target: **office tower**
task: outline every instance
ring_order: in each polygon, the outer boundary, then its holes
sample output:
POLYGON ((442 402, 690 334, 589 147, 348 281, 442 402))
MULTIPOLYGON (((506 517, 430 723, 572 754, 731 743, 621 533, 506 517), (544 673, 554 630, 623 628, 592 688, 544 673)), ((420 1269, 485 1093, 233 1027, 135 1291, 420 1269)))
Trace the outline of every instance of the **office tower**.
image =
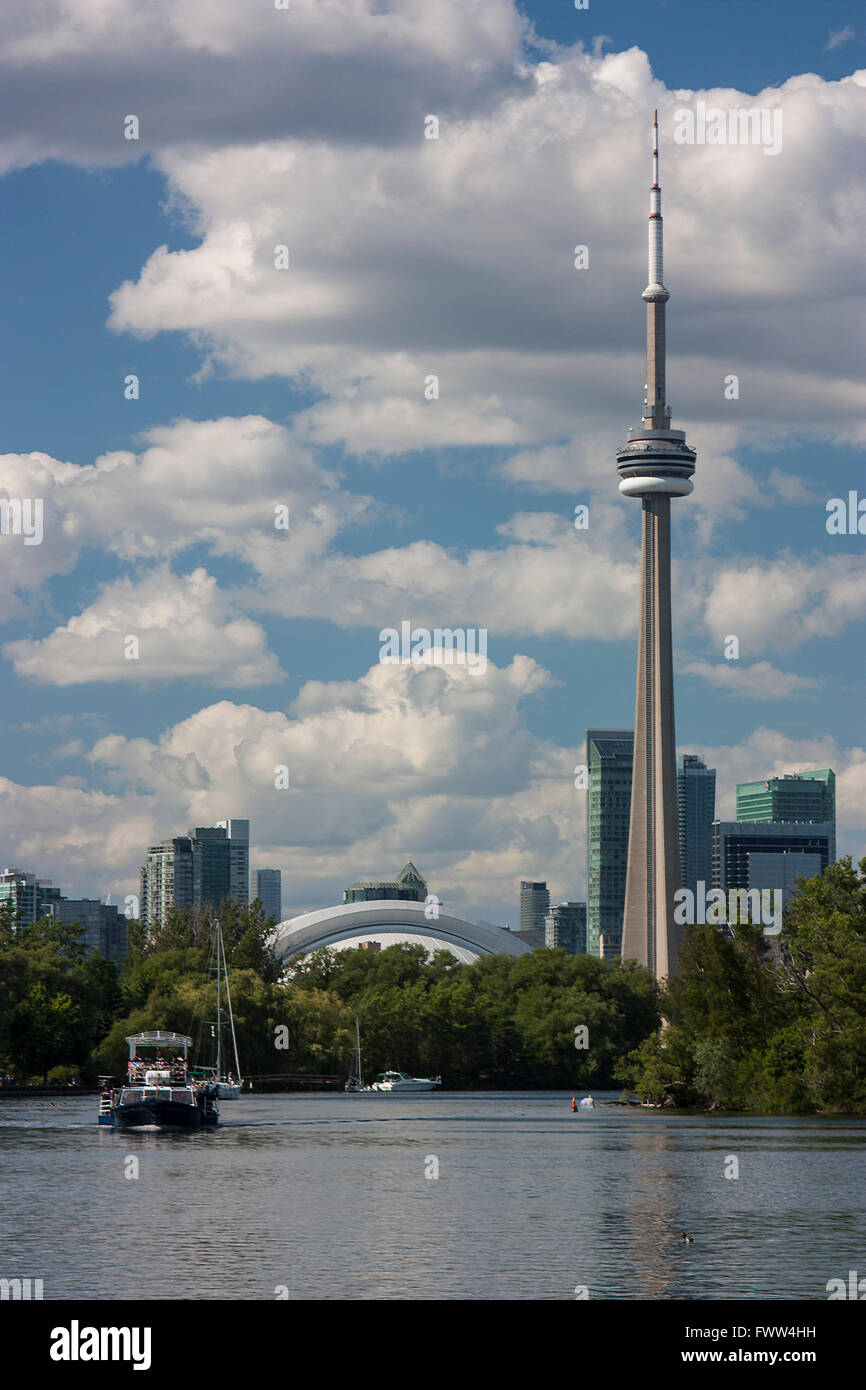
POLYGON ((225 899, 230 898, 231 880, 230 846, 226 828, 222 826, 198 827, 188 833, 199 845, 201 860, 201 885, 199 905, 206 909, 217 911, 225 899))
POLYGON ((698 755, 682 754, 677 757, 677 785, 678 825, 682 886, 689 888, 694 894, 698 880, 710 887, 712 881, 712 826, 715 819, 715 769, 709 769, 698 755))
POLYGON ((764 890, 780 890, 782 894, 782 907, 786 907, 797 888, 797 879, 817 876, 822 873, 821 856, 816 847, 816 852, 796 851, 788 850, 774 853, 763 851, 748 851, 748 875, 750 884, 764 890))
POLYGON ((654 112, 653 167, 649 227, 649 282, 642 295, 647 307, 647 373, 642 425, 629 431, 626 443, 617 453, 620 492, 642 501, 642 541, 633 781, 622 949, 623 958, 633 958, 650 968, 658 979, 675 974, 681 930, 674 920, 674 894, 681 885, 677 801, 671 611, 670 499, 691 493, 696 454, 686 443, 684 431, 672 430, 665 383, 665 306, 670 294, 663 283, 661 191, 658 179, 658 123, 654 112))
POLYGON ((256 871, 256 896, 262 904, 263 911, 266 917, 274 917, 278 923, 282 920, 281 872, 279 869, 265 868, 256 871))
POLYGON ((612 729, 589 729, 586 733, 586 763, 589 773, 587 828, 587 954, 611 958, 621 952, 632 785, 634 736, 632 730, 612 729))
POLYGON ((49 880, 40 880, 35 873, 8 868, 0 876, 0 903, 9 902, 13 904, 16 926, 31 925, 42 918, 52 915, 52 904, 63 899, 60 890, 49 880))
POLYGON ((344 903, 383 900, 418 901, 424 902, 427 896, 427 885, 412 862, 408 861, 395 880, 364 880, 352 884, 344 890, 343 899, 344 903))
POLYGON ((38 882, 35 873, 8 868, 0 876, 0 904, 7 903, 11 904, 15 915, 15 927, 34 924, 38 916, 38 882))
POLYGON ((835 862, 836 855, 835 844, 835 774, 831 768, 772 777, 766 780, 737 784, 736 819, 741 822, 802 823, 830 823, 833 828, 830 850, 830 863, 835 862))
POLYGON ((226 829, 229 843, 230 874, 229 897, 235 902, 245 905, 249 904, 250 872, 250 857, 249 853, 250 833, 250 819, 239 819, 235 818, 217 822, 217 827, 226 829))
POLYGON ((57 921, 75 923, 86 929, 84 943, 90 951, 96 952, 106 960, 120 962, 126 957, 128 949, 127 929, 129 924, 127 919, 117 907, 92 899, 81 899, 77 900, 61 898, 53 902, 50 915, 57 921))
POLYGON ((585 954, 587 939, 587 904, 583 902, 569 902, 552 905, 545 918, 545 947, 550 948, 563 948, 569 955, 585 954))
POLYGON ((140 920, 148 929, 161 924, 172 906, 198 909, 201 904, 201 871, 202 863, 200 842, 189 836, 178 836, 149 847, 145 865, 141 868, 140 885, 140 920))
POLYGON ((832 823, 716 822, 713 826, 713 886, 727 890, 731 888, 782 888, 799 874, 808 877, 815 872, 822 873, 830 861, 830 851, 834 828, 832 823), (791 862, 777 866, 772 875, 774 883, 761 882, 761 875, 767 872, 769 856, 789 856, 791 862), (792 862, 798 857, 800 866, 792 862))
POLYGON ((522 881, 520 895, 520 933, 531 932, 540 932, 543 943, 545 919, 550 907, 550 897, 546 882, 522 881))

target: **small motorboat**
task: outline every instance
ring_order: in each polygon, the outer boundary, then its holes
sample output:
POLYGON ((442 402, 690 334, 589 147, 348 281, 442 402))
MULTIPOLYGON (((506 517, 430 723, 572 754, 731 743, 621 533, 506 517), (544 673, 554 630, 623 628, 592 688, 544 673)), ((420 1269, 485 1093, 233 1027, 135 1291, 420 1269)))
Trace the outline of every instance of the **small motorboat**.
POLYGON ((441 1078, 421 1078, 411 1077, 397 1071, 389 1070, 378 1075, 372 1086, 371 1090, 383 1092, 420 1092, 432 1090, 441 1085, 441 1078))

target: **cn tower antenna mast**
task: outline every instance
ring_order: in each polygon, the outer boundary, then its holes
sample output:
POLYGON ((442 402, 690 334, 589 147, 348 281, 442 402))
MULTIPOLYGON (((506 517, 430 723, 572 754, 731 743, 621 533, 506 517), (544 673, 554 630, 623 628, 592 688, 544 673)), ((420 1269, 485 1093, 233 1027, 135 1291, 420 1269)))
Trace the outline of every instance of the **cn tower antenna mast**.
POLYGON ((641 575, 633 775, 622 948, 622 957, 638 960, 661 979, 675 974, 681 933, 673 917, 675 892, 681 885, 678 833, 671 607, 670 499, 691 494, 696 454, 685 442, 685 432, 671 429, 665 377, 665 307, 670 296, 663 279, 663 226, 659 172, 658 115, 654 110, 652 169, 648 239, 648 284, 642 295, 646 305, 646 393, 641 426, 631 430, 617 455, 620 493, 642 501, 641 575))

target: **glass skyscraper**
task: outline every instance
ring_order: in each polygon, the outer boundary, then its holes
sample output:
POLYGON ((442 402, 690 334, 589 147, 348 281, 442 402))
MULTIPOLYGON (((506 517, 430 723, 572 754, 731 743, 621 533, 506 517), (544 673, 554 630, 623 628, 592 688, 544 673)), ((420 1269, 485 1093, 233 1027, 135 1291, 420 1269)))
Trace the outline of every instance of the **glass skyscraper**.
POLYGON ((598 956, 603 951, 604 958, 613 958, 621 953, 632 783, 634 735, 632 730, 612 729, 589 729, 586 734, 586 763, 589 773, 587 831, 587 953, 598 956))
POLYGON ((215 823, 217 827, 225 829, 228 835, 230 870, 229 895, 233 901, 245 905, 249 904, 250 870, 249 843, 250 839, 250 820, 234 818, 215 823))
POLYGON ((830 862, 835 862, 835 774, 831 768, 779 776, 759 781, 737 785, 736 806, 736 821, 741 822, 767 822, 776 824, 817 823, 830 825, 831 831, 829 850, 830 862))
POLYGON ((712 885, 712 827, 715 816, 715 794, 716 770, 708 768, 698 755, 682 754, 677 756, 677 784, 678 824, 682 885, 695 893, 700 880, 708 887, 712 885))
POLYGON ((586 931, 587 907, 585 902, 573 902, 569 901, 552 906, 545 918, 545 947, 550 948, 561 948, 571 955, 584 954, 586 950, 586 931))
POLYGON ((260 900, 266 917, 273 916, 279 923, 282 918, 281 869, 265 868, 256 871, 256 897, 260 900))

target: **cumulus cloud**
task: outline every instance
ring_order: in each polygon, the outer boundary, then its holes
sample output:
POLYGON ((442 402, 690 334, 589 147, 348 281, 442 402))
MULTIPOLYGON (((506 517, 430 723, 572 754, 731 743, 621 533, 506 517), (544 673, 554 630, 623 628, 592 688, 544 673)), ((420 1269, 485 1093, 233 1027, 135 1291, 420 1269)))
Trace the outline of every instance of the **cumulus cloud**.
POLYGON ((742 666, 736 661, 714 664, 710 662, 688 659, 679 663, 678 668, 682 674, 694 675, 714 686, 741 698, 760 700, 774 700, 790 698, 816 690, 821 684, 815 677, 804 677, 780 670, 767 661, 742 666))
POLYGON ((741 656, 770 652, 791 651, 811 639, 836 637, 848 624, 861 622, 866 614, 866 576, 861 559, 853 555, 831 555, 820 557, 797 557, 785 554, 780 557, 718 565, 710 582, 705 611, 706 625, 719 645, 729 633, 739 637, 741 656))
MULTIPOLYGON (((688 94, 664 92, 639 49, 598 58, 571 48, 530 69, 533 80, 489 110, 442 125, 439 140, 351 149, 295 138, 215 149, 164 148, 158 159, 202 242, 190 251, 156 250, 139 275, 112 295, 112 327, 146 338, 166 329, 190 334, 225 370, 253 378, 274 373, 314 382, 324 394, 299 423, 312 440, 383 454, 448 445, 555 446, 637 413, 641 398, 640 317, 648 140, 639 137, 645 112, 658 104, 665 133, 688 94), (274 269, 274 247, 290 246, 291 270, 274 269), (424 381, 433 372, 440 380, 439 398, 425 402, 424 381), (589 246, 589 269, 573 269, 576 243, 589 246)), ((863 157, 862 92, 865 75, 835 83, 801 76, 752 100, 784 110, 784 155, 767 161, 758 146, 667 146, 664 169, 670 312, 670 385, 675 415, 703 428, 711 449, 713 429, 726 426, 732 443, 806 430, 846 439, 862 439, 859 383, 850 370, 864 339, 859 307, 861 199, 846 187, 845 170, 863 157), (723 387, 730 372, 739 379, 739 398, 727 401, 723 387), (805 182, 790 177, 790 160, 811 171, 805 182), (817 264, 811 250, 817 239, 826 251, 817 264), (808 262, 809 277, 791 272, 808 262)), ((743 93, 694 93, 711 104, 743 104, 743 93)), ((747 480, 732 477, 744 502, 750 501, 747 480)))
POLYGON ((146 686, 181 679, 195 680, 204 684, 242 687, 274 683, 285 678, 274 655, 268 651, 264 631, 254 620, 230 614, 214 578, 200 567, 187 576, 177 576, 162 568, 138 582, 123 578, 105 587, 94 603, 43 639, 22 639, 6 643, 3 650, 18 675, 38 683, 65 686, 99 681, 132 682, 146 686))
POLYGON ((199 0, 150 0, 146 7, 116 4, 109 0, 44 0, 5 14, 0 111, 6 136, 0 143, 0 169, 54 157, 85 165, 120 164, 172 145, 216 146, 282 138, 288 130, 298 137, 356 144, 368 138, 387 143, 413 138, 429 111, 458 115, 482 108, 526 82, 517 69, 525 23, 510 0, 397 0, 293 0, 286 11, 269 4, 240 5, 234 0, 209 0, 204 11, 199 0), (131 111, 142 123, 139 142, 123 139, 123 119, 131 111))
MULTIPOLYGON (((554 900, 584 894, 585 795, 574 789, 572 774, 577 752, 530 733, 525 724, 526 703, 550 685, 550 674, 528 657, 518 656, 504 669, 490 664, 481 678, 456 665, 374 666, 357 681, 310 682, 287 710, 220 701, 165 729, 156 740, 112 734, 98 738, 85 755, 90 777, 54 787, 24 787, 2 781, 0 828, 13 863, 38 863, 41 871, 80 894, 136 892, 136 873, 149 843, 232 814, 251 817, 254 865, 267 862, 284 870, 286 913, 332 904, 359 874, 386 875, 411 856, 449 907, 478 917, 515 923, 520 877, 547 877, 554 900), (290 787, 277 791, 273 776, 278 765, 289 767, 290 787)), ((800 738, 763 726, 738 744, 687 746, 718 769, 718 815, 733 818, 735 783, 780 773, 831 766, 836 771, 840 853, 862 855, 866 828, 866 749, 841 747, 831 736, 800 738)))
POLYGON ((273 710, 225 701, 202 708, 152 741, 113 733, 97 739, 85 756, 93 784, 67 789, 55 807, 49 787, 12 787, 0 799, 0 826, 13 858, 35 863, 61 883, 75 878, 79 891, 135 891, 136 874, 148 843, 233 814, 251 816, 255 862, 275 864, 287 873, 284 901, 296 910, 338 901, 341 888, 361 872, 392 873, 411 853, 454 908, 511 920, 520 877, 543 861, 555 894, 575 896, 584 857, 574 852, 582 827, 583 801, 572 785, 573 754, 527 732, 522 714, 526 702, 552 682, 549 673, 527 656, 517 656, 503 669, 491 662, 481 677, 458 665, 374 666, 357 681, 306 684, 289 710, 273 710), (289 767, 289 790, 275 789, 275 768, 289 767), (86 886, 78 883, 84 865, 94 876, 86 886), (112 826, 111 855, 104 853, 108 825, 112 826))

